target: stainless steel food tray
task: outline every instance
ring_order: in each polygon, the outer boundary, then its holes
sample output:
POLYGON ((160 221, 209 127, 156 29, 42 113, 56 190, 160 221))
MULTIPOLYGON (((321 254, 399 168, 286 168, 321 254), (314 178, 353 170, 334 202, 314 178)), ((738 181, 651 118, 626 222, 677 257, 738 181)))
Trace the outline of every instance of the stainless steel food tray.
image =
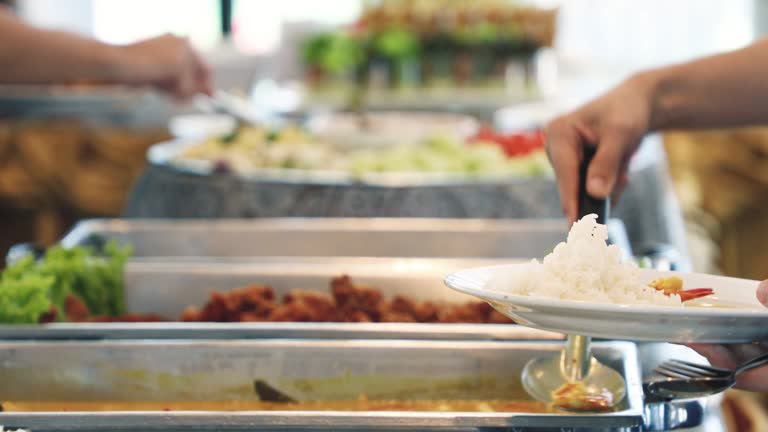
MULTIPOLYGON (((260 379, 297 400, 353 400, 363 393, 370 399, 473 399, 492 398, 525 399, 519 379, 524 364, 533 357, 558 352, 560 343, 421 341, 260 340, 219 342, 205 341, 12 342, 0 343, 0 401, 62 401, 73 400, 108 401, 202 401, 259 400, 253 390, 253 379, 260 379)), ((594 352, 599 359, 619 371, 627 381, 627 398, 618 411, 604 414, 542 414, 520 413, 414 412, 208 411, 76 412, 0 413, 0 425, 28 428, 34 431, 75 430, 378 430, 524 431, 565 430, 636 431, 647 429, 657 430, 697 424, 701 419, 701 405, 645 406, 634 344, 618 342, 594 343, 594 352)))
MULTIPOLYGON (((80 245, 114 239, 133 247, 134 259, 153 257, 240 257, 265 256, 341 256, 442 257, 527 258, 542 257, 567 236, 567 224, 562 220, 515 220, 394 218, 328 219, 279 218, 274 219, 169 220, 155 219, 113 219, 81 221, 61 242, 66 246, 80 245)), ((630 249, 624 226, 618 219, 609 222, 610 239, 626 251, 630 249)))
MULTIPOLYGON (((447 302, 477 301, 471 297, 453 291, 443 286, 442 277, 460 268, 514 262, 509 260, 419 258, 372 258, 350 257, 345 258, 303 257, 277 258, 259 258, 204 262, 131 262, 125 268, 125 296, 128 313, 156 313, 175 319, 190 305, 203 306, 211 291, 224 291, 254 283, 271 285, 279 297, 294 289, 316 289, 327 292, 331 278, 344 274, 350 275, 355 282, 379 288, 386 299, 400 294, 420 300, 428 299, 447 302)), ((183 338, 187 339, 293 337, 316 338, 388 338, 446 339, 560 339, 561 335, 514 325, 475 324, 319 323, 94 323, 80 324, 57 323, 31 326, 0 325, 0 339, 20 339, 183 338)))

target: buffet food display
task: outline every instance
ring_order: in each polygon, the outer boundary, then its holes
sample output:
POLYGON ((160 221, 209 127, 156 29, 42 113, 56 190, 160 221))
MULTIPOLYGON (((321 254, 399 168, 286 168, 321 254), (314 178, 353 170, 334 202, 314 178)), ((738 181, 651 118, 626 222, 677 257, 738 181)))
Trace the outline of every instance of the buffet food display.
POLYGON ((409 322, 432 323, 489 323, 502 324, 513 322, 492 309, 487 303, 479 301, 452 304, 444 301, 418 301, 401 294, 386 299, 380 289, 357 284, 347 275, 332 278, 327 291, 318 288, 288 291, 281 300, 271 286, 251 284, 238 288, 233 286, 226 292, 211 292, 208 301, 200 307, 190 304, 179 317, 163 316, 152 311, 141 313, 127 313, 125 303, 124 268, 131 249, 109 241, 101 252, 89 247, 79 246, 70 248, 56 247, 49 249, 39 261, 29 256, 9 266, 0 276, 0 324, 28 324, 58 322, 158 322, 175 320, 189 322, 409 322))
POLYGON ((440 1, 432 0, 381 0, 367 3, 360 17, 348 28, 337 31, 318 34, 308 39, 303 46, 303 59, 307 69, 307 81, 315 86, 322 86, 340 76, 354 77, 357 86, 417 86, 447 84, 452 86, 501 84, 504 80, 507 66, 512 60, 528 61, 540 48, 553 46, 556 10, 536 8, 517 1, 499 0, 466 1, 460 0, 440 1))
MULTIPOLYGON (((287 231, 317 243, 324 234, 336 239, 345 256, 298 256, 297 251, 287 257, 262 256, 151 256, 140 230, 126 221, 86 225, 40 257, 28 256, 12 264, 0 278, 0 316, 16 325, 0 325, 4 339, 17 339, 0 344, 0 407, 0 421, 5 425, 49 430, 138 429, 173 427, 209 429, 225 424, 232 430, 290 425, 295 428, 337 430, 340 426, 384 430, 412 428, 447 430, 474 425, 480 427, 560 428, 575 424, 619 431, 650 425, 665 430, 701 423, 701 403, 643 402, 635 347, 630 343, 596 342, 595 356, 621 373, 627 384, 627 398, 613 410, 574 414, 533 400, 521 389, 520 372, 529 359, 561 349, 553 342, 523 342, 518 339, 558 339, 557 335, 513 325, 486 303, 446 290, 439 277, 458 268, 503 262, 498 257, 514 255, 514 250, 496 249, 486 240, 515 241, 545 250, 564 235, 564 225, 540 221, 519 225, 488 221, 454 221, 458 239, 475 229, 491 236, 462 251, 482 258, 403 258, 382 249, 384 255, 374 259, 350 248, 355 235, 369 232, 374 240, 404 235, 422 246, 418 254, 452 256, 446 243, 434 242, 431 253, 428 239, 445 227, 401 224, 395 229, 384 221, 371 229, 328 220, 303 225, 299 220, 270 221, 268 231, 278 236, 269 241, 257 228, 253 234, 236 225, 197 223, 207 238, 233 233, 242 241, 260 244, 293 244, 287 231), (137 259, 129 259, 131 241, 136 242, 137 259)), ((193 222, 175 227, 187 242, 183 249, 211 253, 212 244, 197 243, 193 222)), ((174 242, 143 229, 144 233, 173 247, 174 242)))
POLYGON ((85 318, 91 314, 112 316, 120 314, 124 311, 123 270, 129 251, 109 243, 102 254, 97 254, 89 248, 76 248, 66 249, 59 247, 50 248, 41 260, 35 261, 33 257, 27 257, 5 269, 0 276, 0 320, 4 323, 17 324, 40 323, 85 318))
MULTIPOLYGON (((679 307, 692 298, 713 296, 713 291, 672 276, 639 282, 631 258, 623 226, 614 222, 614 234, 588 217, 574 225, 566 243, 555 245, 567 232, 562 220, 508 220, 561 215, 541 129, 502 133, 463 115, 403 111, 375 112, 377 91, 418 100, 412 109, 479 100, 486 106, 518 97, 511 84, 519 84, 525 97, 531 96, 534 59, 554 41, 556 11, 513 0, 367 0, 360 16, 345 29, 310 36, 302 50, 310 96, 341 93, 349 111, 306 123, 247 124, 235 119, 228 133, 167 141, 165 130, 91 126, 83 123, 0 122, 0 197, 25 207, 46 206, 54 199, 95 215, 121 212, 125 191, 147 167, 127 212, 128 216, 358 217, 333 220, 278 219, 251 221, 106 220, 85 222, 60 244, 10 262, 0 277, 0 426, 34 431, 157 430, 504 430, 527 431, 556 430, 646 431, 696 427, 703 423, 703 401, 652 400, 644 392, 637 348, 630 342, 603 341, 594 343, 595 360, 619 373, 626 395, 611 401, 590 399, 583 381, 571 382, 557 390, 553 404, 536 401, 522 388, 521 373, 530 360, 560 352, 562 335, 538 329, 571 330, 590 317, 552 313, 565 327, 537 325, 507 300, 516 295, 554 301, 591 301, 679 307), (481 265, 501 271, 481 281, 503 293, 496 299, 445 289, 441 279, 448 273, 481 265), (490 220, 375 219, 381 217, 486 218, 490 220), (546 253, 517 276, 502 273, 546 253), (55 154, 46 149, 57 140, 67 151, 55 154), (525 77, 522 83, 512 83, 517 71, 525 77)), ((89 97, 89 83, 62 90, 76 106, 89 97)))
POLYGON ((150 164, 137 184, 124 214, 132 218, 156 218, 377 217, 502 218, 555 217, 560 214, 551 168, 545 153, 543 134, 537 129, 503 133, 481 126, 471 117, 430 112, 376 111, 362 114, 333 114, 322 121, 290 122, 249 125, 244 124, 227 134, 205 138, 178 139, 157 144, 146 153, 150 164))
MULTIPOLYGON (((383 296, 381 290, 355 284, 348 275, 331 279, 329 292, 318 289, 292 290, 279 299, 272 287, 265 285, 251 285, 222 292, 211 292, 208 301, 202 306, 189 306, 175 320, 185 322, 338 322, 473 323, 508 324, 513 321, 499 313, 486 303, 478 301, 455 303, 440 301, 418 301, 403 295, 396 295, 390 299, 383 296)), ((123 284, 114 282, 122 268, 115 266, 115 274, 108 277, 113 283, 102 285, 106 289, 96 293, 99 285, 90 284, 80 275, 71 278, 65 273, 55 273, 46 269, 37 270, 46 277, 39 278, 28 273, 13 283, 7 277, 0 289, 0 316, 4 323, 42 323, 59 321, 80 322, 154 322, 175 321, 173 317, 165 317, 155 313, 127 313, 122 305, 123 284), (45 284, 35 285, 35 279, 52 282, 48 290, 48 298, 41 289, 45 284), (105 299, 112 307, 101 307, 93 301, 97 298, 105 299), (71 288, 65 284, 70 280, 76 280, 71 288), (45 311, 36 317, 36 311, 45 311), (35 300, 25 302, 24 298, 35 300)), ((10 274, 19 272, 19 267, 11 267, 10 274)), ((53 254, 61 254, 60 249, 53 254)))
POLYGON ((383 296, 381 290, 355 284, 348 275, 331 279, 328 293, 318 289, 291 290, 280 299, 269 285, 251 285, 222 292, 211 292, 208 301, 201 307, 189 305, 179 317, 167 317, 154 313, 128 313, 125 308, 123 274, 127 251, 109 243, 103 256, 88 248, 80 247, 65 249, 59 247, 49 250, 39 262, 35 263, 28 257, 9 267, 0 278, 0 323, 27 324, 57 322, 157 322, 176 320, 186 322, 389 322, 450 323, 488 323, 503 324, 513 322, 492 309, 487 303, 479 301, 456 303, 437 301, 420 301, 401 295, 396 295, 390 299, 383 296))
POLYGON ((544 140, 541 132, 523 132, 515 134, 498 134, 488 129, 482 129, 470 136, 462 137, 458 134, 412 134, 413 141, 391 137, 389 141, 366 146, 367 137, 376 137, 381 141, 383 134, 376 134, 377 130, 329 134, 314 134, 296 127, 289 126, 281 129, 272 129, 265 127, 246 127, 221 137, 212 137, 201 143, 188 143, 181 146, 169 162, 177 167, 212 173, 234 172, 245 176, 262 174, 276 176, 283 171, 287 175, 302 173, 311 178, 313 174, 321 178, 364 180, 370 177, 417 175, 428 178, 435 175, 472 179, 516 177, 520 178, 544 176, 551 171, 544 150, 544 140))
MULTIPOLYGON (((464 267, 515 261, 532 255, 544 255, 566 232, 562 221, 535 220, 521 221, 409 219, 278 219, 250 221, 96 220, 82 223, 63 240, 63 245, 50 249, 36 260, 32 255, 11 263, 0 279, 0 316, 5 324, 0 331, 7 338, 32 337, 60 337, 136 335, 139 330, 147 337, 201 337, 205 335, 285 334, 291 332, 370 332, 385 334, 392 323, 416 325, 397 329, 398 335, 435 333, 456 338, 464 334, 519 337, 560 337, 513 326, 485 303, 449 291, 440 283, 443 275, 464 267), (32 324, 44 321, 52 324, 28 327, 11 324, 32 324), (151 324, 140 328, 132 325, 139 320, 151 324), (476 239, 470 246, 466 241, 467 235, 476 239), (300 326, 319 321, 323 326, 300 326)), ((626 242, 622 224, 612 221, 610 238, 619 244, 626 242)))

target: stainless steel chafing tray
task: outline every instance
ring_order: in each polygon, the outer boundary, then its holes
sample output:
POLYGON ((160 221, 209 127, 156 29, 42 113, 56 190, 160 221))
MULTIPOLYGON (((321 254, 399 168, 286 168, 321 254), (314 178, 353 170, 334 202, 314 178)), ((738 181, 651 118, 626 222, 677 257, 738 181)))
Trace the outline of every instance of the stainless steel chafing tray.
MULTIPOLYGON (((567 234, 567 225, 564 220, 516 220, 372 218, 358 219, 285 219, 182 220, 121 219, 84 221, 80 224, 61 241, 66 246, 98 243, 113 239, 133 246, 134 258, 159 257, 242 257, 265 256, 345 256, 525 258, 544 257, 558 243, 564 240, 567 234)), ((626 251, 630 250, 624 226, 618 219, 609 222, 610 239, 626 251)))
MULTIPOLYGON (((211 291, 226 291, 249 284, 268 284, 274 288, 276 295, 281 296, 294 289, 316 289, 327 293, 331 278, 344 274, 350 275, 355 282, 378 288, 386 299, 400 294, 419 300, 430 300, 448 303, 477 300, 448 289, 441 283, 444 275, 461 268, 510 262, 506 260, 417 258, 309 258, 305 257, 273 258, 259 258, 204 262, 131 262, 125 268, 125 294, 127 311, 135 313, 157 313, 169 318, 177 318, 190 305, 203 306, 211 291)), ((501 339, 561 339, 562 335, 513 325, 499 324, 302 323, 58 323, 32 326, 0 325, 0 339, 35 339, 166 338, 204 339, 209 338, 254 338, 277 337, 334 338, 501 339)))
MULTIPOLYGON (((261 340, 217 342, 207 341, 11 342, 0 343, 0 398, 11 410, 12 401, 234 401, 257 400, 252 381, 259 379, 297 400, 353 400, 364 394, 370 399, 526 399, 519 380, 523 366, 531 357, 554 353, 562 347, 559 343, 451 341, 361 340, 353 341, 261 340)), ((467 412, 239 411, 43 412, 0 412, 0 423, 8 427, 26 427, 34 431, 77 430, 395 430, 507 431, 582 430, 617 431, 664 430, 682 426, 695 426, 701 419, 701 404, 645 406, 634 344, 615 342, 595 343, 593 352, 602 361, 621 372, 627 383, 627 398, 617 411, 603 414, 543 414, 492 412, 476 413, 467 412)))

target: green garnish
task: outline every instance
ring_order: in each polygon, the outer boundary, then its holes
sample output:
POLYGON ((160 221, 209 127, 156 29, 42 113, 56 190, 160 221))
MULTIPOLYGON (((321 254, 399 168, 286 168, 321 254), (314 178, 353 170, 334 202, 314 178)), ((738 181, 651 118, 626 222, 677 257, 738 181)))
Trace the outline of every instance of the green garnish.
POLYGON ((266 138, 267 142, 273 142, 277 141, 280 137, 280 132, 275 130, 272 130, 267 133, 266 138))
POLYGON ((121 314, 125 311, 124 297, 123 268, 130 254, 130 248, 122 248, 110 241, 105 247, 102 254, 88 247, 76 247, 68 249, 58 246, 50 248, 41 260, 36 261, 31 257, 27 257, 9 266, 0 276, 0 323, 31 324, 38 323, 42 315, 50 311, 52 307, 56 308, 58 320, 67 319, 64 315, 64 306, 66 298, 71 295, 81 299, 93 316, 103 315, 116 316, 121 314))

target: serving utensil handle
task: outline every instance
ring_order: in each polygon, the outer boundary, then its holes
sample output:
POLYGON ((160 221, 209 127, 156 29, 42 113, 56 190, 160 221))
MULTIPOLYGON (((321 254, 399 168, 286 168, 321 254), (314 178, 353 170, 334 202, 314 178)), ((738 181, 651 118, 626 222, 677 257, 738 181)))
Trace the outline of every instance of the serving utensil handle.
MULTIPOLYGON (((583 380, 589 373, 592 361, 591 346, 591 337, 579 335, 568 335, 566 347, 561 356, 561 370, 565 378, 571 382, 583 380)), ((578 218, 591 214, 596 214, 598 223, 605 224, 608 220, 610 199, 597 199, 588 194, 586 186, 588 169, 597 151, 595 147, 584 145, 583 153, 579 171, 579 199, 578 218)))
POLYGON ((587 175, 589 166, 593 159, 597 151, 596 147, 591 147, 585 145, 583 149, 583 153, 579 171, 579 200, 578 217, 579 219, 588 214, 597 214, 597 223, 605 224, 608 218, 610 203, 610 198, 600 199, 592 197, 587 191, 587 175))
POLYGON ((588 376, 591 365, 592 354, 591 353, 591 337, 579 335, 568 335, 566 346, 561 355, 561 370, 563 375, 567 381, 572 382, 580 381, 588 376))

